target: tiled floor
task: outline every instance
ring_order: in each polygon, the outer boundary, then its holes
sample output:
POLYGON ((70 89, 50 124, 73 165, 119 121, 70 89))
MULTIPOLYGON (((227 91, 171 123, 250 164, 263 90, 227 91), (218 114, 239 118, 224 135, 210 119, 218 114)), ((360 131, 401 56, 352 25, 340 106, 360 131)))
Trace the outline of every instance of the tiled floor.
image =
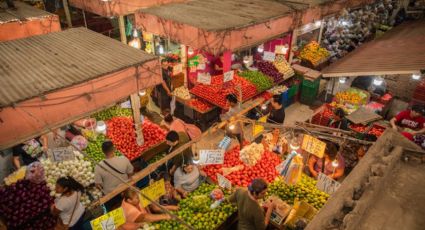
POLYGON ((309 106, 298 103, 294 103, 287 108, 285 110, 286 117, 285 118, 285 125, 291 125, 295 123, 297 121, 305 121, 309 119, 313 114, 313 111, 309 106))

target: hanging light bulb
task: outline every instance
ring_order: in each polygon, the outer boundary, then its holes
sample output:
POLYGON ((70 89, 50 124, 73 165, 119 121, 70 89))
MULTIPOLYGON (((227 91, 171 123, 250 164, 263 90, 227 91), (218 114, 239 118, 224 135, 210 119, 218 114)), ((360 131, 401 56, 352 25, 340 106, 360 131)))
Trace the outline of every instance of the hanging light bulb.
POLYGON ((188 50, 188 55, 190 56, 194 54, 194 52, 193 48, 189 47, 188 50))
POLYGON ((106 127, 107 129, 105 122, 103 121, 98 121, 96 125, 95 131, 98 133, 100 133, 105 134, 106 132, 106 127))
POLYGON ((345 77, 341 77, 340 79, 339 77, 339 83, 344 84, 346 83, 346 78, 345 77))
POLYGON ((292 151, 296 151, 300 148, 297 138, 293 138, 290 144, 290 146, 289 146, 292 151))
POLYGON ((243 63, 246 64, 250 63, 249 62, 249 57, 247 56, 246 55, 243 59, 243 63))
POLYGON ((159 52, 160 54, 164 54, 164 47, 161 45, 159 45, 159 52))
POLYGON ((333 160, 335 161, 332 161, 332 167, 336 168, 340 165, 339 164, 337 160, 333 160))
POLYGON ((261 107, 262 110, 266 110, 267 109, 267 105, 265 104, 264 103, 261 107))
POLYGON ((229 130, 232 130, 232 132, 235 128, 235 126, 236 125, 233 124, 229 125, 229 130))
POLYGON ((134 28, 132 34, 133 37, 135 38, 139 37, 139 34, 136 28, 134 28))
POLYGON ((317 21, 314 23, 316 27, 320 27, 321 25, 321 21, 319 21, 321 20, 317 21))
POLYGON ((377 86, 378 86, 382 85, 383 81, 384 80, 380 77, 376 77, 375 79, 374 77, 373 84, 377 86))
POLYGON ((141 47, 141 43, 139 38, 138 37, 134 37, 128 44, 129 45, 132 47, 137 48, 135 49, 140 49, 141 47))
POLYGON ((415 80, 419 80, 421 77, 421 75, 419 74, 412 74, 412 79, 415 80))
POLYGON ((146 94, 146 90, 140 90, 139 92, 139 96, 145 96, 146 94))
POLYGON ((258 52, 261 53, 264 51, 264 44, 262 44, 258 46, 257 49, 258 52))

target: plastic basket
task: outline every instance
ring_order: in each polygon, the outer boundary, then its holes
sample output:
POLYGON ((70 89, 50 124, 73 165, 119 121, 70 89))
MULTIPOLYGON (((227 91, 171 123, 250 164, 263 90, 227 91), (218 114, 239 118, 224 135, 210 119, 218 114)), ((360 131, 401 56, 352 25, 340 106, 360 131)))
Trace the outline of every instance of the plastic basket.
POLYGON ((313 104, 316 99, 316 94, 304 94, 304 92, 302 92, 301 96, 300 101, 302 104, 311 105, 313 104))
POLYGON ((288 97, 294 97, 298 92, 299 88, 299 84, 294 84, 296 85, 291 86, 288 91, 288 97))
POLYGON ((287 92, 290 90, 287 90, 281 94, 281 100, 282 104, 286 105, 287 102, 289 97, 289 93, 287 92))

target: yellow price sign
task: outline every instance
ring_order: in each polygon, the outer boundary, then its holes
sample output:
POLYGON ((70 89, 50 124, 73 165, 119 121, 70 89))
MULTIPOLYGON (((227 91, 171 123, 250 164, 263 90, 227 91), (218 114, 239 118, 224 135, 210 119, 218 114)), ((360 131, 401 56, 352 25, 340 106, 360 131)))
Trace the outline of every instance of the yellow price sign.
MULTIPOLYGON (((148 197, 152 200, 157 200, 162 196, 166 194, 164 178, 160 180, 153 183, 147 187, 141 190, 141 193, 148 197)), ((143 207, 144 207, 148 206, 151 202, 147 199, 142 196, 141 197, 141 203, 143 207)))
MULTIPOLYGON (((253 137, 257 136, 259 134, 264 131, 264 127, 261 125, 254 125, 253 128, 253 137)), ((258 119, 259 122, 264 122, 264 124, 267 120, 267 117, 269 116, 264 116, 258 119)))
POLYGON ((114 230, 125 223, 125 218, 124 213, 122 208, 118 208, 101 216, 90 222, 93 230, 114 230))
POLYGON ((316 138, 309 135, 304 135, 301 148, 306 151, 320 158, 322 158, 324 154, 326 146, 326 143, 323 142, 316 138))

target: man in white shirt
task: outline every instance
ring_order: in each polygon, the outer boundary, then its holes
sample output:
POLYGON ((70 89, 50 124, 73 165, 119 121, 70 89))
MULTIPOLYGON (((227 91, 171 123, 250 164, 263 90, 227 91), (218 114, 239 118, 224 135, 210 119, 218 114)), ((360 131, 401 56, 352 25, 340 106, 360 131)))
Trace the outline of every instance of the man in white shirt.
MULTIPOLYGON (((102 150, 105 155, 105 159, 97 164, 95 168, 95 182, 96 186, 102 190, 105 195, 113 191, 118 186, 123 183, 122 180, 128 181, 133 173, 134 168, 130 162, 126 157, 122 156, 115 156, 115 149, 111 141, 105 141, 102 145, 102 150)), ((104 205, 112 208, 116 205, 120 203, 120 197, 118 196, 107 203, 110 203, 104 205)))

